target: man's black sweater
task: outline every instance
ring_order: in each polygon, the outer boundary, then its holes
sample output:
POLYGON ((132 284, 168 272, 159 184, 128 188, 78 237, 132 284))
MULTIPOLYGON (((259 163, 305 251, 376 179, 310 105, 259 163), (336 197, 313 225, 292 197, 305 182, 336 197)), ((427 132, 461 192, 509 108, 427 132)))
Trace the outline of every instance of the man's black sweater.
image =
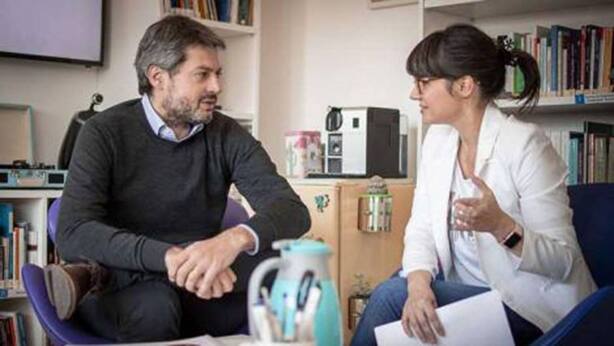
POLYGON ((57 244, 61 257, 68 261, 92 260, 112 268, 165 273, 164 254, 173 245, 205 239, 219 234, 230 184, 235 183, 239 191, 246 197, 256 214, 246 222, 259 236, 260 252, 269 250, 273 240, 287 238, 297 238, 309 228, 310 221, 307 209, 285 180, 276 173, 275 166, 259 143, 232 119, 216 112, 211 122, 199 133, 179 144, 156 137, 147 121, 141 102, 137 99, 120 104, 101 113, 87 122, 78 137, 62 199, 57 238, 57 244))

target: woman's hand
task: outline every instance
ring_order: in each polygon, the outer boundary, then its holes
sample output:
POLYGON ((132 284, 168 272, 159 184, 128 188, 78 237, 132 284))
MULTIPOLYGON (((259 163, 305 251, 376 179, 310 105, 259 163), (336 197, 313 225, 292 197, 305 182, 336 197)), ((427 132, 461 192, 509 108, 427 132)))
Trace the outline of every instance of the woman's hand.
POLYGON ((437 343, 437 335, 444 336, 445 332, 436 312, 437 304, 435 296, 430 286, 430 273, 428 280, 409 278, 408 290, 409 296, 404 305, 401 320, 405 333, 412 338, 415 334, 423 343, 433 344, 437 343))
POLYGON ((480 198, 461 198, 454 201, 455 216, 455 228, 458 230, 488 232, 492 233, 499 242, 514 228, 515 222, 511 217, 501 210, 492 191, 483 180, 476 176, 471 178, 473 182, 478 188, 482 195, 480 198))

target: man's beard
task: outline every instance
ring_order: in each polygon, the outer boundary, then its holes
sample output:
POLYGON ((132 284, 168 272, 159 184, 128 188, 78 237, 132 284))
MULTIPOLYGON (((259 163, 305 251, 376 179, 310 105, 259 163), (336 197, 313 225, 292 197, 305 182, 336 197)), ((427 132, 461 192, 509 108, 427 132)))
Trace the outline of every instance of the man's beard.
POLYGON ((187 123, 192 124, 206 124, 210 123, 213 117, 213 112, 200 111, 200 105, 207 100, 214 101, 217 99, 217 95, 210 95, 200 98, 195 106, 191 106, 189 99, 183 98, 175 99, 171 94, 165 98, 162 105, 166 112, 165 122, 170 126, 187 123))

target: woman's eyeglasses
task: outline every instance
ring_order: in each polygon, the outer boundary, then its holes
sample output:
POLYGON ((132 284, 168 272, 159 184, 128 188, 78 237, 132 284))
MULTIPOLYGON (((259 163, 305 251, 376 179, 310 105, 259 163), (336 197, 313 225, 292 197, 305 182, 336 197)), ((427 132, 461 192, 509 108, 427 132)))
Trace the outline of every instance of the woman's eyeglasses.
POLYGON ((429 83, 440 78, 436 77, 424 77, 420 78, 415 78, 415 85, 419 94, 422 94, 429 83))

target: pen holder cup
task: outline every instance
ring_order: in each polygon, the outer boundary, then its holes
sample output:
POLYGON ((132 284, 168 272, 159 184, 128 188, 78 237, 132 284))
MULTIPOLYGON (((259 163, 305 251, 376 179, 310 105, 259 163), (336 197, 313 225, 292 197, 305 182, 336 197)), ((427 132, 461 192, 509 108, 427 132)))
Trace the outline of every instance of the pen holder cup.
POLYGON ((359 197, 359 213, 358 228, 360 231, 372 233, 379 232, 387 232, 391 231, 392 210, 392 195, 388 194, 366 194, 359 197))

